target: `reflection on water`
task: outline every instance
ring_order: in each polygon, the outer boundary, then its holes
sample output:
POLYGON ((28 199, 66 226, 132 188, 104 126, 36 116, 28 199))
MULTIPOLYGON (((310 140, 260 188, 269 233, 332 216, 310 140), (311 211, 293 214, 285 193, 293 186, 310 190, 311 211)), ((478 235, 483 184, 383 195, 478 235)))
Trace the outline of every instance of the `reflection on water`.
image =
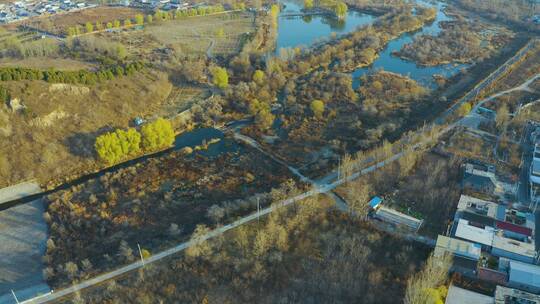
MULTIPOLYGON (((373 23, 376 17, 370 15, 349 10, 346 18, 341 20, 328 16, 301 16, 286 17, 292 13, 297 13, 301 12, 302 7, 294 2, 282 1, 285 6, 279 19, 278 34, 276 52, 281 48, 287 48, 301 46, 308 46, 316 42, 329 37, 332 33, 345 34, 354 31, 357 27, 373 23)), ((379 57, 370 67, 358 69, 352 73, 354 78, 353 87, 358 87, 359 83, 357 78, 373 70, 383 70, 401 74, 409 77, 430 88, 437 87, 432 75, 440 75, 446 77, 451 77, 467 66, 450 64, 431 67, 418 66, 413 62, 401 59, 391 54, 401 49, 404 44, 412 42, 415 36, 424 34, 437 35, 441 30, 440 23, 452 19, 443 12, 444 7, 442 3, 433 4, 423 1, 416 1, 425 6, 435 7, 437 11, 436 20, 419 31, 412 34, 405 34, 396 39, 391 41, 381 53, 379 57)))
POLYGON ((294 16, 288 17, 287 15, 301 12, 302 7, 296 3, 284 1, 285 8, 282 11, 279 20, 277 43, 276 50, 278 53, 280 48, 284 48, 302 46, 309 46, 318 41, 324 38, 330 37, 332 33, 341 34, 345 34, 355 30, 357 27, 372 23, 375 18, 371 15, 350 11, 348 12, 347 17, 341 20, 332 16, 294 16))

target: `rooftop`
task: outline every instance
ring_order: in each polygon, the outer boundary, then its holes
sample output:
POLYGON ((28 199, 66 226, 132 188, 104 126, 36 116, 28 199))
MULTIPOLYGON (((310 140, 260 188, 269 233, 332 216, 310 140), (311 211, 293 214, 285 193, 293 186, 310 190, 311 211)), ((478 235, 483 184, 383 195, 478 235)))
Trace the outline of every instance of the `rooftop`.
POLYGON ((461 195, 458 204, 457 209, 461 211, 466 211, 486 216, 492 218, 497 218, 498 213, 499 205, 493 202, 480 199, 465 195, 461 195))
POLYGON ((479 259, 481 252, 481 246, 473 243, 449 237, 441 235, 438 235, 435 251, 435 255, 441 254, 444 251, 450 252, 455 255, 477 260, 479 259))
POLYGON ((458 224, 455 235, 457 237, 477 243, 489 246, 492 246, 492 243, 494 235, 494 227, 486 227, 488 226, 482 228, 470 225, 469 220, 459 219, 458 224))
POLYGON ((536 256, 535 246, 534 243, 529 243, 521 242, 498 235, 494 235, 492 244, 493 248, 497 248, 505 251, 533 258, 536 256))
POLYGON ((516 289, 502 286, 497 286, 495 293, 495 304, 540 304, 540 296, 530 293, 516 289))
POLYGON ((540 288, 540 267, 538 266, 521 262, 512 260, 510 260, 509 281, 524 285, 531 286, 536 288, 540 288))
POLYGON ((497 221, 496 224, 496 228, 504 230, 506 230, 521 234, 528 236, 532 236, 532 229, 522 226, 507 222, 497 221))
POLYGON ((445 304, 493 304, 493 297, 488 296, 475 292, 452 285, 450 285, 446 299, 445 304))

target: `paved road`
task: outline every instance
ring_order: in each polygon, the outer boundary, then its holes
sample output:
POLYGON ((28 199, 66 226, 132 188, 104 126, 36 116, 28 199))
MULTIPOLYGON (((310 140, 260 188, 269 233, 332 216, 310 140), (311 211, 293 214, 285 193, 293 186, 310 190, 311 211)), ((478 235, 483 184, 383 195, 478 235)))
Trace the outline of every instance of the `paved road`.
POLYGON ((0 189, 0 204, 8 202, 29 196, 43 192, 42 190, 37 182, 33 181, 28 182, 24 182, 19 184, 4 188, 0 189))
POLYGON ((443 124, 454 112, 458 110, 461 105, 467 102, 473 101, 481 91, 492 84, 496 80, 501 76, 508 71, 511 66, 517 62, 526 55, 528 51, 535 47, 539 40, 537 39, 532 39, 526 46, 519 51, 511 58, 498 68, 482 81, 479 83, 456 103, 451 107, 440 117, 434 121, 438 124, 443 124))

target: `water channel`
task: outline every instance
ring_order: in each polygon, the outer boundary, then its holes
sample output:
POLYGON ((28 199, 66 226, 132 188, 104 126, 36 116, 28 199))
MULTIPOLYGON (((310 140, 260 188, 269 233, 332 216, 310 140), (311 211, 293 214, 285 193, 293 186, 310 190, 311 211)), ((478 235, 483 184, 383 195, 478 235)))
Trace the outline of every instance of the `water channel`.
MULTIPOLYGON (((281 1, 285 7, 282 11, 278 26, 277 51, 281 48, 308 47, 312 44, 327 38, 333 33, 341 35, 351 32, 364 25, 373 23, 376 17, 367 14, 349 10, 346 19, 341 21, 328 16, 290 17, 291 13, 301 13, 302 8, 299 4, 289 1, 281 1)), ((359 77, 374 70, 383 70, 400 74, 410 77, 426 87, 435 88, 436 84, 432 76, 437 75, 450 77, 458 73, 465 65, 448 64, 429 67, 417 65, 416 63, 396 57, 392 53, 401 49, 403 45, 412 42, 416 35, 437 35, 441 30, 440 23, 453 19, 444 13, 444 4, 439 2, 433 3, 418 1, 422 5, 437 8, 436 20, 419 31, 402 35, 398 38, 390 41, 381 53, 378 59, 369 67, 357 69, 353 73, 353 87, 356 88, 359 84, 359 77)))

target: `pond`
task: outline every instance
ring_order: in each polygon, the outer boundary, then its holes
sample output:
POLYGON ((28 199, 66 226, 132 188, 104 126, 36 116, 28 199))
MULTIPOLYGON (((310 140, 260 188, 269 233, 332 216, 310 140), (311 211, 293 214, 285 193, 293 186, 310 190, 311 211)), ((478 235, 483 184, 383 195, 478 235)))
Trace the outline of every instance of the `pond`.
POLYGON ((302 6, 297 3, 289 1, 282 1, 283 6, 278 22, 278 33, 276 45, 276 53, 282 48, 308 47, 317 42, 330 37, 332 33, 341 34, 345 34, 353 31, 360 26, 371 24, 376 18, 373 16, 349 10, 347 16, 344 20, 340 20, 336 17, 319 15, 313 16, 288 16, 288 15, 301 13, 302 6))

